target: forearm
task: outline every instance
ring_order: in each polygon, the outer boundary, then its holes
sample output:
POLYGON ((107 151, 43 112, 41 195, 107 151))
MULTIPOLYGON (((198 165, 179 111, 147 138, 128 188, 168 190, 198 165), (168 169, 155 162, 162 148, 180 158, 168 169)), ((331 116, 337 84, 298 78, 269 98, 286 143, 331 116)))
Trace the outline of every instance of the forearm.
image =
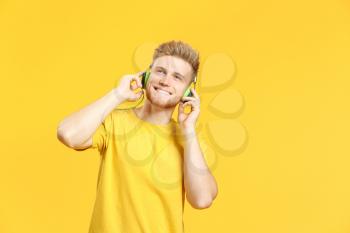
POLYGON ((62 141, 69 146, 73 146, 80 145, 90 138, 106 117, 113 109, 124 101, 122 97, 118 93, 117 87, 110 91, 104 96, 96 101, 76 112, 68 116, 61 121, 58 126, 57 130, 57 134, 61 141, 62 141))
POLYGON ((211 205, 217 194, 217 185, 214 177, 211 173, 207 165, 199 144, 194 128, 184 133, 184 183, 186 191, 186 195, 188 200, 194 208, 206 208, 211 205))

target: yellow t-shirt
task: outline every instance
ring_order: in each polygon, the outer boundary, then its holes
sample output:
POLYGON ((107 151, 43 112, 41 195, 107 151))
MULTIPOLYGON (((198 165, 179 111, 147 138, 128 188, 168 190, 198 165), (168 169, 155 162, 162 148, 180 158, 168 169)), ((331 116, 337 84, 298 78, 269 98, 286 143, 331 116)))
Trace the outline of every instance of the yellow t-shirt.
POLYGON ((138 118, 133 110, 124 110, 114 109, 105 119, 93 135, 93 144, 91 148, 97 148, 100 153, 100 165, 97 185, 96 198, 90 224, 89 233, 184 233, 183 217, 185 196, 183 178, 183 145, 178 133, 178 127, 173 118, 168 125, 156 125, 138 118))

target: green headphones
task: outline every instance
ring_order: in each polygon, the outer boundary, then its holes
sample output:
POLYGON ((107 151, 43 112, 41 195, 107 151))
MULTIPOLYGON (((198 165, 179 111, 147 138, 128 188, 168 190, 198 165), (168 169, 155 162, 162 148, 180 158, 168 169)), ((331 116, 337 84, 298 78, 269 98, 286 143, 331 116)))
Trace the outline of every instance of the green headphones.
MULTIPOLYGON (((140 75, 141 77, 142 90, 146 88, 146 85, 150 77, 151 72, 150 71, 150 70, 152 66, 151 64, 148 69, 140 75)), ((189 86, 184 93, 183 97, 192 97, 193 95, 193 94, 190 89, 191 89, 190 86, 189 86)), ((140 102, 135 106, 124 108, 117 107, 117 109, 122 110, 126 110, 134 108, 138 106, 142 101, 144 97, 144 95, 142 95, 142 98, 140 102)), ((196 76, 192 82, 194 83, 194 87, 195 89, 196 81, 196 76)), ((182 100, 180 101, 185 102, 188 100, 183 101, 182 100)))
MULTIPOLYGON (((144 90, 150 77, 151 72, 150 71, 150 70, 152 66, 151 64, 148 69, 144 72, 141 75, 141 81, 142 87, 144 90)), ((190 85, 185 91, 183 97, 192 97, 193 95, 193 94, 190 89, 191 89, 190 85)), ((196 82, 196 76, 192 82, 194 83, 195 86, 196 82)))

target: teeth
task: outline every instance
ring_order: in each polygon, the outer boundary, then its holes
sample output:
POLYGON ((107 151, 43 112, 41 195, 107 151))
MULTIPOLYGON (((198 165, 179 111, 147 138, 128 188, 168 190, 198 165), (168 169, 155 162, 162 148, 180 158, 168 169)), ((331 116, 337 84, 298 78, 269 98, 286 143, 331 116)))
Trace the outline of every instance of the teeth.
POLYGON ((158 92, 169 95, 169 93, 161 90, 158 90, 158 92))
POLYGON ((167 92, 159 89, 156 89, 156 91, 163 94, 169 95, 171 94, 167 92))

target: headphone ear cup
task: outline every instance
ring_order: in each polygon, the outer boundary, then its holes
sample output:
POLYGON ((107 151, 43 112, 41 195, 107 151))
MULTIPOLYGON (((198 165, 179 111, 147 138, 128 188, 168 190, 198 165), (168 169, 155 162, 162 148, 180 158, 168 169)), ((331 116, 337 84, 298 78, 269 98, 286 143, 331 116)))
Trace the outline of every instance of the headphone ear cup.
POLYGON ((191 87, 188 87, 185 92, 183 96, 184 97, 192 97, 193 96, 191 91, 190 88, 191 87))
POLYGON ((145 76, 146 72, 143 72, 141 75, 141 80, 142 88, 146 87, 145 86, 145 76))
POLYGON ((144 89, 146 88, 147 83, 150 76, 150 72, 148 69, 146 72, 142 73, 141 82, 143 90, 144 89))

